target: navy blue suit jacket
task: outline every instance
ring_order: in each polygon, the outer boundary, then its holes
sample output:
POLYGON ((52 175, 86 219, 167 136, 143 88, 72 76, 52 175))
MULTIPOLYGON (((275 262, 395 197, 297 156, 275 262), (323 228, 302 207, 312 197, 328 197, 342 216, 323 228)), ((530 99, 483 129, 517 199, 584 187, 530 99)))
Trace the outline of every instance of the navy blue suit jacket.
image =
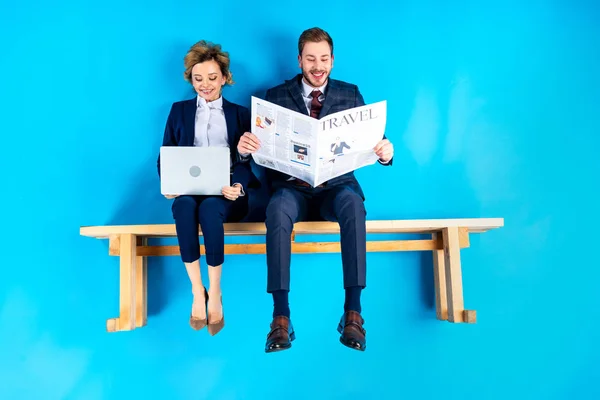
MULTIPOLYGON (((250 113, 248 108, 230 102, 223 98, 223 109, 226 121, 231 160, 232 160, 232 180, 229 184, 240 183, 247 194, 247 188, 255 179, 248 164, 240 162, 240 158, 237 149, 238 142, 243 133, 250 130, 250 113)), ((197 97, 192 99, 173 103, 167 121, 162 146, 193 146, 195 135, 195 119, 197 104, 197 97)), ((160 175, 160 153, 156 164, 160 175)))
MULTIPOLYGON (((364 100, 357 86, 353 84, 329 78, 325 91, 325 98, 319 115, 319 119, 330 114, 365 105, 364 100)), ((302 73, 298 75, 282 84, 268 90, 266 94, 265 100, 289 109, 306 115, 310 115, 305 104, 302 93, 302 83, 301 85, 302 73)), ((355 176, 353 171, 352 171, 332 179, 327 182, 327 186, 346 184, 354 186, 364 200, 364 194, 355 176)), ((278 171, 267 169, 266 174, 271 186, 277 186, 287 181, 289 176, 278 171)), ((391 161, 387 165, 391 165, 391 161)))

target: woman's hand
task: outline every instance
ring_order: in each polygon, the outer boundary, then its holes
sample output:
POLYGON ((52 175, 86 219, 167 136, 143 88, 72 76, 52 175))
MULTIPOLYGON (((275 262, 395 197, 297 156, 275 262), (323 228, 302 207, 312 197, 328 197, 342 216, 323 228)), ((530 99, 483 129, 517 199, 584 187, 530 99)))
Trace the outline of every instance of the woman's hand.
POLYGON ((164 198, 171 199, 178 197, 180 195, 163 195, 166 197, 164 198))
POLYGON ((222 195, 229 200, 233 201, 237 200, 238 196, 239 198, 241 194, 242 185, 236 183, 232 186, 227 186, 222 188, 222 195))
POLYGON ((243 156, 246 156, 255 152, 260 149, 260 141, 257 136, 249 132, 245 132, 241 137, 237 147, 238 153, 243 156))

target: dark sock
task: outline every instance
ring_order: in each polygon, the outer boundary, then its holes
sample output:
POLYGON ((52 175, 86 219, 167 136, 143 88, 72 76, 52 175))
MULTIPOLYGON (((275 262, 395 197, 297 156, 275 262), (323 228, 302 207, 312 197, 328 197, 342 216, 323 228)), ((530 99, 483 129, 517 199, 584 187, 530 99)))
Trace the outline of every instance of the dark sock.
POLYGON ((351 310, 360 313, 361 311, 361 305, 360 298, 362 287, 358 286, 352 286, 354 287, 349 287, 345 289, 345 298, 344 311, 346 312, 351 310))
POLYGON ((274 302, 274 306, 273 317, 278 316, 283 316, 290 317, 290 312, 288 298, 288 290, 277 290, 272 293, 274 302))

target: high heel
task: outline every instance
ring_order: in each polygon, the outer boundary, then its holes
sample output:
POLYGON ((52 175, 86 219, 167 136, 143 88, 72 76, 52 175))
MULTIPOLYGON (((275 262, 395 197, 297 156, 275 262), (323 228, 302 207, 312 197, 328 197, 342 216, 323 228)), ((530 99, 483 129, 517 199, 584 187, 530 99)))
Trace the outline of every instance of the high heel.
POLYGON ((204 288, 205 299, 206 317, 203 319, 201 319, 192 315, 189 322, 192 329, 196 330, 200 330, 204 328, 207 324, 208 322, 208 312, 207 308, 208 302, 208 293, 205 287, 204 288))
MULTIPOLYGON (((222 317, 218 322, 214 323, 213 323, 209 321, 208 326, 208 331, 211 336, 213 336, 220 332, 223 328, 225 323, 224 312, 223 308, 222 295, 220 298, 222 309, 222 317)), ((207 318, 208 316, 208 310, 207 312, 207 318)))

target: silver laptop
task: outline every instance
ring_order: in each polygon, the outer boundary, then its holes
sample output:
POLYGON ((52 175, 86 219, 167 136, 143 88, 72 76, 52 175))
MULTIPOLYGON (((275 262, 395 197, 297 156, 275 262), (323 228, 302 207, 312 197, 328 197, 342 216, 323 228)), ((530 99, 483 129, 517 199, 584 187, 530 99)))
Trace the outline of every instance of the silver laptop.
POLYGON ((226 147, 197 147, 161 146, 160 151, 161 191, 162 195, 221 195, 222 187, 230 185, 230 150, 226 147))

